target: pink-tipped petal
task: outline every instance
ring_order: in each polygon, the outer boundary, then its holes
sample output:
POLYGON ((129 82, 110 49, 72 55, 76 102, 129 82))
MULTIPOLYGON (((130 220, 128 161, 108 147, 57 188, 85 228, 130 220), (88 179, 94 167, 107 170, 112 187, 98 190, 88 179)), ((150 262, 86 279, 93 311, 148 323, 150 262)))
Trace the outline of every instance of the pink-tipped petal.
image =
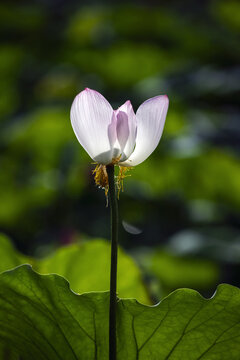
POLYGON ((165 95, 161 96, 157 96, 148 100, 141 104, 137 111, 136 115, 137 119, 137 127, 136 146, 132 154, 127 161, 123 162, 122 165, 127 166, 134 166, 139 164, 145 160, 154 151, 158 144, 160 140, 163 130, 168 108, 169 102, 168 97, 165 95))
POLYGON ((128 116, 125 112, 119 111, 118 110, 117 117, 117 128, 116 126, 117 134, 117 138, 120 146, 121 152, 123 152, 129 136, 129 129, 128 120, 128 116))
POLYGON ((112 120, 109 126, 108 127, 108 136, 110 144, 110 146, 112 149, 117 139, 117 118, 114 111, 113 110, 112 119, 112 120))
POLYGON ((136 116, 133 109, 131 102, 128 100, 117 110, 117 114, 120 113, 124 113, 127 115, 128 123, 128 137, 126 142, 124 148, 122 148, 122 156, 121 160, 123 161, 127 159, 131 154, 133 151, 135 146, 136 136, 136 116))
POLYGON ((96 91, 87 88, 78 94, 75 98, 72 105, 70 117, 73 129, 78 140, 83 147, 88 153, 92 159, 102 163, 107 164, 111 162, 111 155, 112 151, 109 139, 109 127, 112 121, 113 114, 113 110, 111 106, 105 98, 101 94, 96 91))

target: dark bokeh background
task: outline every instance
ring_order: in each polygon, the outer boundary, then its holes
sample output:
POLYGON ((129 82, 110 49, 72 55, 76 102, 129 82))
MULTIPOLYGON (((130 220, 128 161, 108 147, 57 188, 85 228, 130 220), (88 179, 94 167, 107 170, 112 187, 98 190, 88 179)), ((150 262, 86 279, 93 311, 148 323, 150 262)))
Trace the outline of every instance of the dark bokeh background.
POLYGON ((109 238, 109 209, 105 207, 104 192, 96 188, 91 173, 94 167, 90 159, 77 142, 70 125, 69 112, 74 96, 84 88, 89 87, 100 91, 116 109, 129 98, 135 109, 148 97, 167 93, 170 99, 170 107, 163 136, 159 146, 149 159, 131 171, 131 177, 126 178, 124 192, 120 196, 121 227, 120 232, 121 245, 134 257, 142 269, 145 280, 154 296, 167 293, 179 286, 191 286, 210 295, 220 281, 240 286, 240 218, 240 167, 239 163, 240 141, 239 106, 240 84, 240 1, 173 1, 123 2, 115 6, 109 2, 49 1, 4 1, 0 3, 0 27, 1 31, 0 60, 1 88, 0 105, 0 230, 11 238, 17 248, 27 255, 42 255, 52 247, 73 242, 76 236, 109 238))

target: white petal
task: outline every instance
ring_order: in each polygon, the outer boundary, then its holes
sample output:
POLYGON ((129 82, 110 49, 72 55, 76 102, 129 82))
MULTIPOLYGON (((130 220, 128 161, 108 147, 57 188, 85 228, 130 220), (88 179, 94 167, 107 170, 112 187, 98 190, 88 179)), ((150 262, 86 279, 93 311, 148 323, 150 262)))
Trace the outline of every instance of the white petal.
POLYGON ((88 153, 92 159, 100 163, 106 164, 111 162, 112 158, 112 149, 110 143, 111 130, 109 132, 109 127, 112 121, 113 113, 113 109, 106 99, 98 92, 87 88, 76 96, 72 104, 70 117, 73 129, 77 138, 80 143, 88 153))
POLYGON ((156 148, 160 140, 163 131, 164 125, 169 103, 168 97, 165 95, 161 96, 157 96, 146 101, 141 105, 137 111, 136 115, 137 121, 137 127, 136 146, 131 156, 124 162, 120 165, 129 166, 134 166, 139 164, 145 160, 156 148))
POLYGON ((117 128, 116 126, 117 133, 117 137, 120 147, 121 151, 123 151, 125 147, 129 136, 129 132, 128 117, 126 113, 121 111, 118 111, 117 116, 117 128))
POLYGON ((121 153, 121 150, 119 142, 117 138, 117 125, 118 119, 117 121, 116 111, 113 111, 112 119, 111 123, 108 127, 108 135, 110 144, 111 152, 111 160, 119 157, 121 153))
POLYGON ((112 119, 110 125, 108 127, 108 136, 110 144, 110 146, 112 149, 117 139, 117 118, 115 114, 115 111, 113 111, 112 119))
POLYGON ((124 113, 127 115, 128 123, 128 129, 125 128, 125 132, 124 130, 125 138, 128 133, 127 140, 124 145, 121 149, 122 151, 122 155, 121 160, 123 161, 127 159, 130 156, 134 149, 136 140, 136 128, 137 130, 136 116, 132 107, 132 105, 130 101, 126 101, 117 111, 117 117, 118 115, 119 114, 124 113))

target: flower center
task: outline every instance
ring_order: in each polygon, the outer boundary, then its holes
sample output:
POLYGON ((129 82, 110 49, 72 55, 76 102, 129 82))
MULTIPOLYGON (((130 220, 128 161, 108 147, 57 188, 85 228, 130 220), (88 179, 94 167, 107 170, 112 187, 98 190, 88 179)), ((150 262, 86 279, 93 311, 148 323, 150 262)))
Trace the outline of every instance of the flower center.
MULTIPOLYGON (((94 176, 95 184, 100 188, 105 189, 105 194, 107 200, 108 197, 108 192, 109 188, 108 177, 106 166, 107 165, 97 164, 95 168, 92 172, 94 176)), ((127 167, 119 166, 119 171, 117 176, 116 177, 116 187, 118 191, 118 198, 121 191, 123 191, 124 187, 123 186, 123 182, 125 177, 132 176, 128 174, 126 174, 128 171, 132 169, 132 167, 127 167)), ((119 158, 113 159, 111 165, 117 164, 120 159, 121 155, 119 158)))

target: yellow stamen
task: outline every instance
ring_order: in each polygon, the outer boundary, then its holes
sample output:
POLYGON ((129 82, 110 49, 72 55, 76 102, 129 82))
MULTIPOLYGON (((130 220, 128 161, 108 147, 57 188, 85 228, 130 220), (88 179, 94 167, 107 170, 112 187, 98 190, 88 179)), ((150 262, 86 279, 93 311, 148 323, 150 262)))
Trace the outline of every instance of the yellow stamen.
POLYGON ((119 166, 119 172, 117 178, 116 185, 117 183, 118 195, 118 199, 121 191, 123 192, 124 190, 123 182, 124 178, 131 176, 130 174, 126 175, 127 172, 133 168, 131 167, 129 167, 119 166))
MULTIPOLYGON (((94 176, 95 184, 100 188, 104 189, 106 198, 108 205, 108 192, 109 188, 108 177, 106 166, 107 165, 97 164, 95 168, 92 172, 94 176)), ((124 191, 123 182, 124 178, 132 175, 126 175, 127 172, 133 168, 129 167, 119 166, 119 171, 117 176, 116 177, 116 185, 118 193, 118 197, 119 199, 120 191, 124 191)), ((112 159, 111 165, 119 164, 118 163, 121 157, 121 154, 120 156, 114 159, 112 159)))
POLYGON ((106 168, 106 165, 104 165, 98 164, 94 170, 91 172, 94 174, 95 184, 99 187, 104 189, 105 191, 105 195, 107 200, 107 196, 109 188, 108 180, 108 176, 106 168))
POLYGON ((114 158, 112 158, 112 160, 111 164, 114 165, 118 164, 119 160, 120 162, 121 156, 122 155, 121 153, 118 157, 114 158))

